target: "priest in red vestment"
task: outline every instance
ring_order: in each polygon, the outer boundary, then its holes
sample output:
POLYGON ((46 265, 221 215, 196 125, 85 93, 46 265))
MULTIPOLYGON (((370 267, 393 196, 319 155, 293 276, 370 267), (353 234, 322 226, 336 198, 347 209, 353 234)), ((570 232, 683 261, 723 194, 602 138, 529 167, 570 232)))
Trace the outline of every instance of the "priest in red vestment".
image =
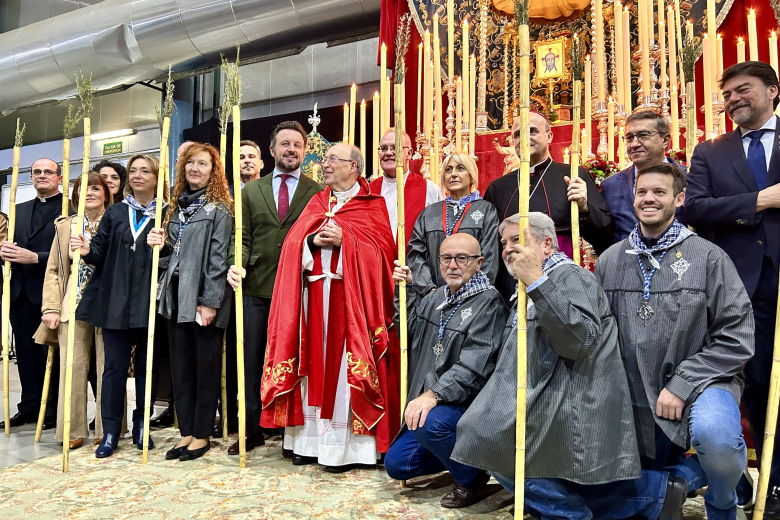
MULTIPOLYGON (((405 217, 405 241, 407 245, 417 218, 424 208, 443 199, 441 191, 437 185, 417 174, 409 172, 409 162, 411 158, 413 149, 411 140, 407 132, 402 132, 402 139, 403 149, 401 153, 403 158, 405 217)), ((379 143, 378 158, 383 175, 370 183, 371 193, 381 195, 385 200, 391 229, 397 242, 397 191, 396 168, 395 128, 388 128, 379 143)))
POLYGON ((284 449, 293 450, 293 464, 300 465, 319 462, 332 472, 342 472, 361 464, 374 465, 379 455, 386 452, 400 425, 399 389, 396 375, 399 371, 400 358, 396 342, 388 342, 388 330, 392 324, 394 284, 391 267, 396 251, 383 197, 370 193, 368 184, 361 176, 365 164, 359 149, 349 144, 337 144, 329 149, 322 164, 326 189, 313 197, 291 230, 282 249, 270 314, 267 350, 261 387, 262 408, 261 427, 285 427, 284 449))

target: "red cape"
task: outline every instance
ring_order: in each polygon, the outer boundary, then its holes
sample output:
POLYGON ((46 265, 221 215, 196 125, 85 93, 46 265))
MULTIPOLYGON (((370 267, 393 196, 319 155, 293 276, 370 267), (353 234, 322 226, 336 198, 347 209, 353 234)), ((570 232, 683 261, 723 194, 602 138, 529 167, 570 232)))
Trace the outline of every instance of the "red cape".
MULTIPOLYGON (((404 229, 406 245, 408 249, 408 243, 410 239, 414 225, 421 211, 426 207, 427 189, 427 180, 420 175, 410 172, 404 184, 404 208, 405 222, 404 229)), ((381 195, 381 188, 384 181, 384 177, 380 177, 369 184, 371 192, 376 194, 381 195)))
MULTIPOLYGON (((377 448, 384 453, 400 427, 400 401, 398 379, 400 360, 397 343, 388 341, 388 330, 392 327, 394 283, 392 279, 392 262, 396 258, 395 246, 384 199, 379 195, 371 194, 366 180, 359 178, 361 190, 332 217, 342 230, 341 254, 345 292, 346 355, 348 360, 347 381, 350 387, 351 407, 355 420, 352 425, 352 433, 377 435, 377 448)), ((300 382, 309 372, 309 358, 304 315, 302 253, 308 236, 317 232, 328 220, 325 214, 330 211, 331 190, 327 188, 312 198, 290 231, 282 249, 275 285, 279 290, 271 302, 267 347, 261 387, 261 396, 264 412, 261 416, 261 426, 270 428, 303 425, 300 382)))

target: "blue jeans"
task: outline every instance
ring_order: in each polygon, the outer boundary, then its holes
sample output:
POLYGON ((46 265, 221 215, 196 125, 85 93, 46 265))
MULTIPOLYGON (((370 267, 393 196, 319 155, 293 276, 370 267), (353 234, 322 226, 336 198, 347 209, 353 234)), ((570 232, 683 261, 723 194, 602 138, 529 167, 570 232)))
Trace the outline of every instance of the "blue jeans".
POLYGON ((417 477, 448 471, 459 484, 466 487, 471 486, 481 470, 461 464, 450 459, 456 438, 456 426, 466 407, 450 405, 438 405, 429 412, 424 425, 413 431, 404 427, 386 454, 384 465, 389 476, 397 480, 406 480, 417 477))
POLYGON ((735 488, 746 467, 747 451, 742 434, 739 408, 731 392, 717 388, 706 388, 691 405, 689 430, 691 444, 698 454, 687 458, 683 449, 675 445, 656 426, 656 459, 643 459, 643 469, 667 469, 671 474, 687 479, 690 491, 707 486, 708 490, 704 495, 706 513, 709 520, 735 520, 737 497, 735 488))
MULTIPOLYGON (((640 478, 597 485, 583 485, 560 479, 526 479, 524 485, 524 505, 543 520, 590 520, 594 518, 601 520, 615 520, 628 518, 639 515, 650 520, 656 520, 662 508, 666 492, 668 472, 643 470, 640 478)), ((509 491, 514 492, 514 478, 492 472, 494 478, 509 491)))

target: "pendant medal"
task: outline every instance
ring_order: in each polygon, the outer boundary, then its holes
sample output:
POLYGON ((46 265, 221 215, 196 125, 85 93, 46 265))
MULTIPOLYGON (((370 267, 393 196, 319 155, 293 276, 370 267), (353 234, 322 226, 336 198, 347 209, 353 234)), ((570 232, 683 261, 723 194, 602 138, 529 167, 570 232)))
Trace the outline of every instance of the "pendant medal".
POLYGON ((654 315, 654 311, 650 305, 645 301, 644 301, 638 312, 639 317, 644 320, 648 319, 654 315))
POLYGON ((181 248, 181 241, 179 238, 176 243, 174 247, 174 250, 177 256, 179 255, 181 248))
POLYGON ((433 351, 436 356, 437 360, 441 354, 442 354, 444 349, 442 344, 440 342, 436 342, 438 343, 433 347, 433 351))
POLYGON ((133 251, 136 251, 136 242, 134 241, 131 247, 132 252, 133 251))

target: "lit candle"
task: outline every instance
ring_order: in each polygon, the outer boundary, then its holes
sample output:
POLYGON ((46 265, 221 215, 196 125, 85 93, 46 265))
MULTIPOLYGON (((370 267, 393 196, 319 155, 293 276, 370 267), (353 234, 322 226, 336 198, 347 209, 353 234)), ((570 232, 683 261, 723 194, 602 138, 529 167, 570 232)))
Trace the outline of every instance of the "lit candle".
MULTIPOLYGON (((442 111, 443 113, 442 105, 441 80, 441 68, 439 64, 439 53, 440 43, 438 36, 434 36, 434 50, 435 48, 434 62, 435 108, 435 119, 437 128, 442 130, 442 111)), ((435 132, 435 139, 438 139, 438 134, 435 132)))
POLYGON ((420 43, 418 49, 418 63, 417 86, 417 105, 416 120, 417 132, 421 132, 421 123, 422 101, 423 70, 423 43, 420 43))
POLYGON ((623 102, 626 114, 630 114, 632 110, 631 68, 630 35, 631 35, 630 20, 630 13, 628 7, 624 7, 622 26, 623 34, 624 64, 623 69, 625 78, 623 83, 624 91, 624 98, 623 102))
POLYGON ((712 72, 711 67, 712 61, 710 55, 713 53, 712 42, 707 33, 704 33, 702 43, 703 55, 702 53, 704 93, 705 111, 705 139, 709 139, 712 137, 713 127, 712 87, 712 72))
POLYGON ((372 165, 375 177, 379 176, 381 171, 378 161, 378 150, 380 139, 379 132, 380 134, 380 96, 379 92, 375 92, 372 100, 373 118, 373 140, 372 138, 373 161, 372 165))
POLYGON ((642 79, 641 83, 642 89, 642 99, 638 100, 638 104, 641 105, 645 102, 644 97, 651 95, 650 86, 649 48, 649 42, 651 38, 649 28, 647 17, 647 3, 652 0, 639 0, 640 27, 639 25, 640 32, 639 39, 641 47, 641 73, 642 79))
POLYGON ((777 75, 778 71, 778 51, 777 38, 776 34, 774 30, 772 30, 771 35, 769 39, 769 50, 770 64, 774 69, 777 75))
POLYGON ((383 126, 383 132, 388 128, 392 127, 393 125, 391 117, 391 109, 393 101, 393 89, 391 83, 391 78, 388 74, 385 81, 385 87, 387 94, 385 98, 386 101, 383 105, 383 116, 382 120, 383 126))
POLYGON ((389 105, 389 90, 385 80, 387 68, 387 48, 385 43, 382 43, 380 53, 380 110, 380 127, 382 132, 386 128, 385 113, 386 111, 384 106, 389 105))
MULTIPOLYGON (((667 70, 666 47, 666 34, 665 23, 663 20, 659 20, 658 25, 660 64, 660 89, 663 90, 667 88, 667 70)), ((659 12, 659 18, 663 18, 663 11, 662 8, 659 12)), ((659 0, 659 5, 662 0, 659 0)))
MULTIPOLYGON (((433 167, 432 180, 435 184, 439 185, 439 162, 440 158, 439 149, 439 139, 435 137, 434 141, 434 145, 432 150, 433 154, 431 158, 431 164, 433 167)), ((437 136, 439 135, 439 128, 435 123, 434 128, 434 135, 437 136)))
POLYGON ((454 19, 454 0, 447 0, 447 21, 448 53, 448 77, 450 80, 454 80, 454 44, 455 40, 454 33, 455 26, 454 19))
POLYGON ((608 123, 607 127, 608 137, 608 160, 614 162, 615 150, 615 137, 614 120, 615 104, 612 97, 610 95, 608 105, 608 123))
POLYGON ((350 115, 350 111, 349 104, 345 102, 344 106, 343 127, 343 131, 342 135, 344 136, 344 142, 349 144, 349 137, 350 127, 349 123, 350 115))
POLYGON ((356 112, 356 85, 353 83, 350 89, 350 96, 349 115, 350 115, 348 132, 349 140, 349 144, 355 144, 355 134, 356 112))
POLYGON ((459 76, 456 81, 456 108, 455 112, 456 114, 455 130, 456 142, 456 152, 462 152, 462 119, 463 97, 463 87, 461 78, 459 76))
POLYGON ((467 20, 464 20, 462 30, 463 34, 462 41, 462 56, 461 73, 463 93, 462 117, 464 123, 469 123, 469 99, 470 101, 469 90, 471 87, 470 83, 469 60, 469 25, 467 20))
MULTIPOLYGON (((424 114, 424 132, 426 140, 431 138, 432 126, 431 122, 432 116, 432 104, 433 100, 432 83, 432 64, 430 61, 430 47, 426 45, 424 53, 424 61, 425 65, 424 70, 424 90, 423 94, 424 114)), ((428 33, 426 32, 426 41, 428 38, 428 33)))
POLYGON ((602 0, 595 0, 596 44, 596 56, 597 78, 597 95, 599 103, 605 100, 606 83, 605 66, 605 56, 604 33, 603 19, 602 10, 603 12, 602 0))
MULTIPOLYGON (((583 102, 584 106, 583 108, 584 118, 583 117, 584 127, 589 133, 591 128, 592 108, 592 63, 590 60, 590 56, 586 56, 584 70, 584 98, 583 102)), ((582 153, 586 153, 584 150, 582 153)))
POLYGON ((564 164, 570 164, 570 158, 569 149, 570 148, 566 147, 564 153, 563 160, 564 164))
POLYGON ((613 21, 614 26, 616 58, 615 63, 617 95, 617 105, 624 105, 624 95, 623 46, 622 4, 618 1, 615 2, 613 21))
POLYGON ((679 120, 678 95, 677 86, 673 84, 671 90, 671 125, 672 143, 672 147, 675 151, 680 149, 680 138, 678 120, 679 120))
POLYGON ((361 126, 360 131, 360 147, 361 153, 365 161, 366 153, 366 137, 365 133, 366 119, 366 104, 365 99, 362 99, 360 107, 360 122, 361 126))
POLYGON ((707 0, 706 5, 707 11, 706 15, 707 21, 707 30, 708 34, 715 34, 715 36, 711 38, 712 51, 710 55, 710 69, 712 73, 711 80, 713 83, 712 92, 717 92, 716 78, 717 68, 717 58, 716 45, 717 33, 716 10, 716 0, 707 0))
POLYGON ((626 161, 624 133, 624 127, 620 126, 618 133, 618 161, 620 169, 624 169, 626 166, 626 161))
POLYGON ((580 164, 584 164, 587 160, 588 152, 588 133, 584 127, 582 130, 581 137, 580 150, 581 148, 580 157, 580 164))
POLYGON ((476 121, 475 117, 476 111, 476 95, 477 73, 477 69, 476 56, 472 54, 470 58, 470 68, 471 76, 469 88, 470 103, 469 134, 469 152, 472 156, 476 156, 475 147, 476 125, 476 121))
POLYGON ((737 43, 737 63, 743 63, 746 59, 745 47, 745 43, 742 37, 740 36, 737 43))
POLYGON ((747 16, 748 26, 748 33, 749 55, 751 61, 759 61, 758 52, 758 46, 756 24, 756 16, 754 11, 751 7, 750 12, 747 16))
POLYGON ((677 84, 677 56, 675 27, 674 16, 674 11, 670 5, 667 12, 668 28, 669 63, 669 76, 671 88, 675 88, 677 84))

